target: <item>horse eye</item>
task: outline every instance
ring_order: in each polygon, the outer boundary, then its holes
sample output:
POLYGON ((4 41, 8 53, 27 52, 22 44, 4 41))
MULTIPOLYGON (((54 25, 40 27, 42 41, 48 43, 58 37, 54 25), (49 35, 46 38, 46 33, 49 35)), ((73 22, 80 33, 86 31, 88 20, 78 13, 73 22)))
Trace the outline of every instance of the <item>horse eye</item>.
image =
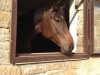
POLYGON ((58 17, 54 17, 54 19, 56 22, 60 22, 60 18, 58 17))
POLYGON ((62 19, 65 19, 63 18, 65 17, 61 16, 62 19))

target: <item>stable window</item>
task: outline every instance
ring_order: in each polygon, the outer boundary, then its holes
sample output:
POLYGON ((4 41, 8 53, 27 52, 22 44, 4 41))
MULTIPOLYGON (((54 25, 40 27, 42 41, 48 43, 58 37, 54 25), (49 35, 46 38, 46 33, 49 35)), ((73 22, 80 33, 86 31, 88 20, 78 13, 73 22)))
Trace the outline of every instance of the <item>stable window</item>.
MULTIPOLYGON (((29 62, 43 62, 60 61, 64 61, 70 58, 70 59, 81 58, 88 58, 91 52, 90 52, 92 47, 91 46, 89 42, 92 40, 91 35, 92 35, 90 27, 91 29, 92 25, 91 27, 90 7, 89 6, 91 2, 89 1, 91 0, 83 0, 78 3, 79 4, 75 3, 75 0, 64 0, 65 2, 65 4, 63 10, 64 15, 61 19, 65 18, 64 23, 66 20, 67 25, 66 24, 65 28, 67 27, 68 31, 64 31, 70 33, 73 39, 74 43, 74 49, 70 52, 72 53, 66 54, 65 54, 60 51, 63 51, 61 47, 64 45, 65 49, 67 47, 66 43, 70 40, 71 36, 68 41, 68 39, 64 40, 62 37, 60 38, 61 46, 58 44, 58 41, 53 41, 58 38, 55 38, 57 34, 53 35, 55 39, 52 38, 53 40, 48 39, 46 36, 41 34, 43 32, 36 34, 35 31, 35 20, 34 18, 37 13, 41 13, 42 10, 48 9, 49 4, 50 6, 55 5, 58 7, 60 6, 55 3, 58 1, 54 0, 42 0, 44 1, 38 0, 12 0, 12 17, 11 34, 11 46, 10 59, 11 63, 29 62), (46 6, 47 8, 45 8, 46 6)), ((50 25, 52 25, 54 21, 49 22, 51 23, 47 22, 46 25, 52 24, 50 25)), ((60 20, 54 17, 54 18, 58 23, 60 20)), ((63 32, 63 29, 62 30, 61 28, 56 30, 61 31, 63 32)), ((39 14, 36 17, 37 20, 40 15, 41 18, 40 14, 39 14)), ((65 33, 60 35, 65 35, 66 37, 66 35, 65 33)), ((41 30, 44 31, 44 30, 45 29, 41 30)), ((58 25, 60 24, 55 24, 58 25)), ((38 30, 38 25, 37 28, 38 30)), ((61 0, 57 0, 59 1, 61 0)), ((63 1, 62 3, 64 3, 63 1)), ((58 14, 57 16, 59 16, 58 14)), ((56 11, 56 8, 55 9, 56 11)))

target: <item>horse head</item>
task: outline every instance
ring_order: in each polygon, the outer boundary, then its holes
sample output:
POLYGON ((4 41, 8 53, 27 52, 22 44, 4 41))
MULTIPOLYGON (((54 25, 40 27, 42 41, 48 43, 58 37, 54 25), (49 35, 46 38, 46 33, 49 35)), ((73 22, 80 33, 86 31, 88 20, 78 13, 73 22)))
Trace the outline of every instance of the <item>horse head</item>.
POLYGON ((44 37, 52 41, 56 44, 61 47, 61 52, 66 55, 67 55, 72 52, 73 48, 74 48, 74 44, 73 39, 68 29, 64 14, 63 8, 62 7, 56 8, 54 8, 53 6, 47 9, 42 10, 44 9, 42 9, 38 10, 34 15, 35 29, 37 33, 41 33, 44 37))

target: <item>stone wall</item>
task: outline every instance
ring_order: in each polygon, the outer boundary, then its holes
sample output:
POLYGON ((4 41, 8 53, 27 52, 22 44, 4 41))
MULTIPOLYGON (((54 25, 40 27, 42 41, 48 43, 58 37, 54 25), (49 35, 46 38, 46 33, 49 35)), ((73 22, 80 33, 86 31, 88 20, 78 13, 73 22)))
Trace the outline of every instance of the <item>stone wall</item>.
POLYGON ((9 57, 10 43, 10 34, 11 20, 11 4, 12 6, 11 2, 12 4, 11 0, 0 0, 0 64, 9 64, 9 57))
MULTIPOLYGON (((14 65, 10 64, 9 58, 10 46, 10 34, 11 30, 10 32, 11 22, 11 7, 12 3, 11 5, 12 0, 0 0, 0 75, 100 75, 100 70, 99 65, 100 67, 100 58, 91 58, 83 60, 81 59, 71 60, 73 61, 69 60, 68 60, 64 62, 59 62, 45 63, 31 64, 33 63, 16 64, 14 65)), ((78 13, 78 21, 80 21, 80 23, 78 25, 78 35, 80 36, 82 36, 82 30, 80 30, 80 28, 82 29, 81 22, 83 21, 81 17, 82 11, 81 12, 81 8, 80 6, 80 11, 78 13)), ((76 0, 77 5, 81 0, 76 0)), ((83 37, 79 37, 81 38, 83 37)))
POLYGON ((100 67, 99 69, 100 63, 100 58, 89 58, 91 59, 83 60, 72 61, 60 62, 47 63, 33 64, 24 64, 22 65, 23 64, 11 65, 0 65, 0 75, 100 75, 100 67))

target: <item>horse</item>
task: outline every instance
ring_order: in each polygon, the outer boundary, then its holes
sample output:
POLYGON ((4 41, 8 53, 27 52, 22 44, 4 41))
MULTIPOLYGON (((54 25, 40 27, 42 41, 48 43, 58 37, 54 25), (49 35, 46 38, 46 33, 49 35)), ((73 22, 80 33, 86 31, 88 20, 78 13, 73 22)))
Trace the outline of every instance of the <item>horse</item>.
POLYGON ((74 47, 74 42, 72 37, 69 31, 65 18, 64 14, 65 14, 63 9, 65 5, 61 4, 58 4, 61 2, 57 2, 57 4, 49 7, 47 8, 45 8, 37 9, 34 15, 34 21, 36 34, 37 34, 41 33, 44 37, 50 40, 56 44, 61 48, 60 50, 63 54, 67 55, 71 54, 74 47))

